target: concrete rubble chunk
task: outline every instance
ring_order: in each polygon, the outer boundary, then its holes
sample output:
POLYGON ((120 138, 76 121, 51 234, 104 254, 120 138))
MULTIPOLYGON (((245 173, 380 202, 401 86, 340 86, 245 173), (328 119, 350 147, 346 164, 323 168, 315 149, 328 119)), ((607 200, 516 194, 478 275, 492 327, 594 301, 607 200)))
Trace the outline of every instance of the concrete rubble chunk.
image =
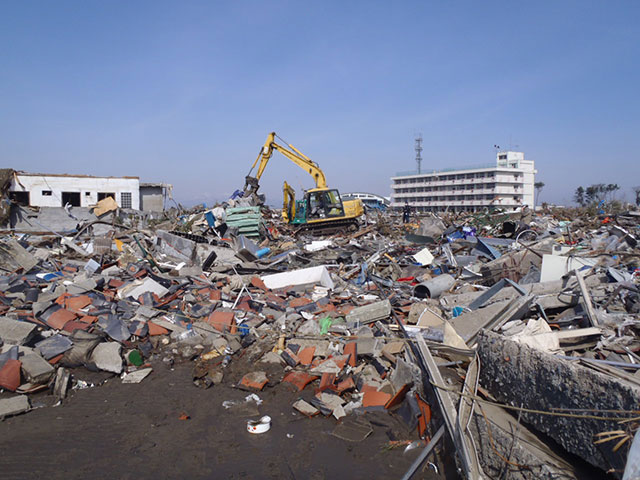
POLYGON ((36 266, 38 262, 36 258, 23 247, 18 241, 13 238, 4 238, 0 244, 0 259, 4 265, 11 266, 11 271, 21 267, 24 273, 27 273, 36 266))
POLYGON ((20 357, 22 371, 24 376, 30 383, 39 384, 48 382, 53 375, 55 370, 54 367, 45 360, 39 355, 35 353, 31 353, 20 357))
POLYGON ((126 373, 122 379, 122 383, 127 384, 136 384, 141 382, 154 370, 151 368, 144 368, 132 372, 126 373))
POLYGON ((20 414, 26 412, 30 410, 30 403, 27 395, 20 395, 9 398, 4 398, 0 399, 0 418, 2 418, 20 414))
POLYGON ((318 409, 304 400, 300 399, 293 404, 293 408, 295 409, 304 415, 313 416, 319 413, 318 409))
POLYGON ((191 264, 193 263, 196 257, 196 242, 192 240, 173 234, 163 230, 156 230, 157 242, 156 246, 159 248, 160 252, 166 255, 191 264))
POLYGON ((122 373, 123 361, 121 357, 121 344, 114 342, 104 342, 99 344, 94 348, 90 358, 90 361, 94 363, 98 369, 118 374, 122 373))
POLYGON ((384 300, 356 308, 347 314, 346 319, 349 325, 356 326, 363 325, 386 319, 391 315, 391 305, 389 300, 384 300))
POLYGON ((0 317, 0 338, 5 344, 16 345, 23 345, 29 341, 36 329, 36 325, 31 323, 13 320, 5 317, 0 317))
MULTIPOLYGON (((557 357, 490 332, 481 332, 478 338, 478 353, 481 363, 480 384, 500 401, 534 410, 548 411, 553 410, 598 411, 636 411, 640 409, 640 387, 557 357)), ((613 452, 614 443, 595 445, 592 441, 599 432, 619 430, 618 422, 560 416, 551 416, 522 412, 523 421, 554 439, 568 451, 579 456, 589 463, 606 471, 610 468, 623 471, 626 459, 623 451, 613 452)))

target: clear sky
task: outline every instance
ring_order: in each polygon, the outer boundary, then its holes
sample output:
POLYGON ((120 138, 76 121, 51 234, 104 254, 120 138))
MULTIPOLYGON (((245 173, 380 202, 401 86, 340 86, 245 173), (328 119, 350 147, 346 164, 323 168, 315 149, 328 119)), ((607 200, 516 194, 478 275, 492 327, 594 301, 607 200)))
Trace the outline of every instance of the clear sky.
MULTIPOLYGON (((538 1, 534 2, 448 1, 123 1, 0 1, 0 154, 3 166, 34 172, 140 176, 143 181, 173 182, 176 200, 188 204, 221 200, 240 186, 268 133, 273 130, 321 165, 331 187, 390 195, 390 177, 399 171, 415 169, 414 138, 419 131, 424 136, 423 170, 486 164, 495 160, 494 144, 524 151, 527 158, 536 160, 537 180, 545 183, 540 200, 569 204, 576 186, 597 183, 619 183, 622 196, 632 200, 631 187, 640 185, 638 154, 640 143, 640 1, 538 1)), ((275 154, 261 182, 270 204, 279 205, 283 179, 298 189, 313 186, 311 177, 283 157, 275 154)))

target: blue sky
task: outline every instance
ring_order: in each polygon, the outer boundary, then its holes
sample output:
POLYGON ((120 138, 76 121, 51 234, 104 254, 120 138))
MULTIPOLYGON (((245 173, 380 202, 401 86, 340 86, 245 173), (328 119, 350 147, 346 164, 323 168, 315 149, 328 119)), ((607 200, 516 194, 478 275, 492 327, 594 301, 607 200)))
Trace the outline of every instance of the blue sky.
MULTIPOLYGON (((631 1, 491 2, 274 1, 270 2, 66 1, 0 1, 0 23, 0 155, 4 166, 35 172, 105 175, 138 175, 143 180, 173 182, 176 200, 188 204, 221 200, 240 187, 269 131, 275 131, 322 166, 329 184, 343 191, 364 190, 390 196, 390 179, 396 172, 415 168, 413 145, 417 131, 424 137, 423 169, 434 169, 482 164, 495 160, 494 144, 524 151, 534 161, 545 186, 540 200, 568 204, 577 185, 618 182, 626 199, 632 200, 631 187, 640 185, 638 155, 640 144, 640 3, 631 1)), ((310 176, 277 153, 263 176, 262 187, 272 205, 280 204, 283 179, 299 190, 313 186, 310 176)))

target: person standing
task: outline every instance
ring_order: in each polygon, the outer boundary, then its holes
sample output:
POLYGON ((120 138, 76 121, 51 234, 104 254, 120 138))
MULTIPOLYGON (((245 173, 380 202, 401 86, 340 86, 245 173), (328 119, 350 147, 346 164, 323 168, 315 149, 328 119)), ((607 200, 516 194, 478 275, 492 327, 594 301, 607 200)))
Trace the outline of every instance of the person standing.
POLYGON ((411 208, 407 201, 405 204, 403 210, 403 223, 409 223, 411 212, 411 208))

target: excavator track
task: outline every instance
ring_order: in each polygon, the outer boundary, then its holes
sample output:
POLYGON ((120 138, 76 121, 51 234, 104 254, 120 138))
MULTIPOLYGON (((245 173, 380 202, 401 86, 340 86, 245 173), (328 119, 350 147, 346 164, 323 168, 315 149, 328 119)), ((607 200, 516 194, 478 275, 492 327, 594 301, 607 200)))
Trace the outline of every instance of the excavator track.
POLYGON ((347 233, 350 229, 354 231, 358 228, 358 220, 351 218, 353 219, 340 220, 318 223, 304 224, 295 229, 293 235, 296 236, 300 233, 303 233, 311 231, 316 234, 325 235, 329 235, 337 233, 347 233))

